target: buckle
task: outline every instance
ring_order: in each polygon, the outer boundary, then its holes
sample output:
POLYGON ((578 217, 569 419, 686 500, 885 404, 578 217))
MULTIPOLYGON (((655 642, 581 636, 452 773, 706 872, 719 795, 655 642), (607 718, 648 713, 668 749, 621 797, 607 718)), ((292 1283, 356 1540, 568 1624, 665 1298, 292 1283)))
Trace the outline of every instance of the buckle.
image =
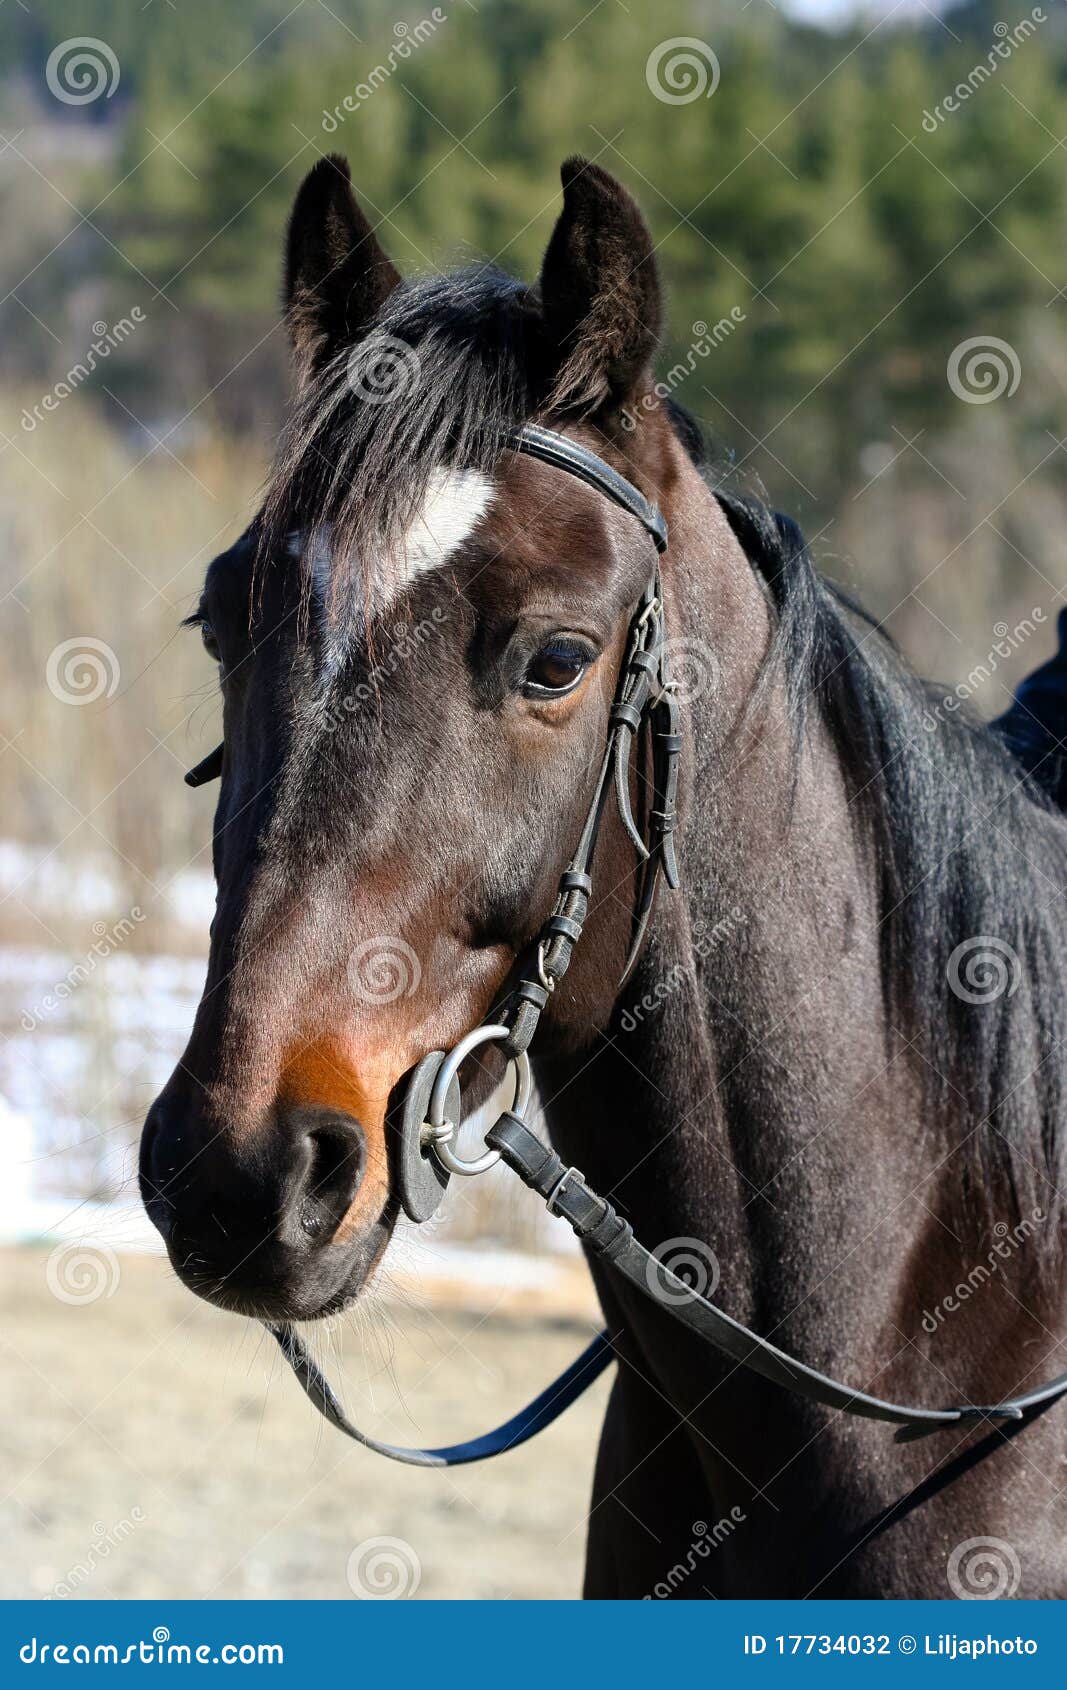
POLYGON ((558 1201, 572 1176, 584 1182, 585 1177, 583 1172, 575 1166, 569 1166, 560 1176, 545 1199, 547 1211, 553 1215, 559 1215, 558 1201))

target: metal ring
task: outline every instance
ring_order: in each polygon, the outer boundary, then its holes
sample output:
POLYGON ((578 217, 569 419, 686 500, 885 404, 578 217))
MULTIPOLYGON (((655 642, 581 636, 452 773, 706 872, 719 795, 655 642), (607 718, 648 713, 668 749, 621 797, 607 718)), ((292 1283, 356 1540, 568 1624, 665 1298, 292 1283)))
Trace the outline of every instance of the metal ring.
MULTIPOLYGON (((505 1039, 510 1035, 511 1029, 503 1024, 488 1024, 477 1028, 466 1035, 445 1058, 436 1075, 427 1110, 427 1126, 433 1130, 448 1125, 445 1109, 448 1090, 462 1063, 471 1052, 484 1044, 505 1039)), ((431 1137, 431 1148, 443 1167, 451 1173, 469 1177, 485 1172, 500 1159, 500 1151, 487 1149, 480 1157, 469 1161, 456 1156, 449 1143, 431 1137)), ((512 1110, 520 1119, 524 1117, 532 1091, 532 1079, 528 1055, 524 1050, 512 1060, 516 1078, 516 1087, 512 1110)))

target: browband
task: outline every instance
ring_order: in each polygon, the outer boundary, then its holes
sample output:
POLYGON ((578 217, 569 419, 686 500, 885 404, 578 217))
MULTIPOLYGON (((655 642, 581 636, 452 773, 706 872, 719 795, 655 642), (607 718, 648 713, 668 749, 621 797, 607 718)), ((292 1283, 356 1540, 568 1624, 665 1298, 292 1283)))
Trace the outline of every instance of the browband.
POLYGON ((668 528, 662 513, 630 482, 587 448, 553 431, 531 424, 515 431, 506 442, 517 452, 531 456, 569 473, 605 495, 635 517, 647 531, 660 554, 666 551, 668 543, 668 528))

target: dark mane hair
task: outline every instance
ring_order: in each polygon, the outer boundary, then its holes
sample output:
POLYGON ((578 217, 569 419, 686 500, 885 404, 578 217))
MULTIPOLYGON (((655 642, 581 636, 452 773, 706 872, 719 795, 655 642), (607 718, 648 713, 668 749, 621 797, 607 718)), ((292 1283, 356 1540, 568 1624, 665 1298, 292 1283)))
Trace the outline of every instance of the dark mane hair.
POLYGON ((798 526, 760 501, 726 492, 692 419, 672 407, 681 438, 718 498, 749 560, 768 586, 778 615, 767 671, 782 673, 797 745, 809 710, 817 708, 831 736, 852 801, 859 837, 879 883, 883 990, 897 1055, 917 1058, 925 1104, 934 1122, 957 1130, 967 1192, 995 1215, 1006 1199, 1017 1213, 1036 1205, 1055 1215, 1067 1167, 1067 1136, 1060 1125, 1067 1100, 1060 1063, 1049 1059, 1067 1037, 1067 1013, 1061 996, 1057 933, 1050 912, 1067 886, 1067 821, 1024 772, 997 733, 963 709, 944 710, 945 692, 915 676, 886 632, 816 569, 798 526), (1045 828, 1063 866, 1055 885, 1030 859, 1035 828, 1045 828), (970 1002, 951 988, 950 970, 980 993, 1003 968, 1009 985, 990 1002, 970 1002), (953 966, 953 954, 975 940, 970 976, 965 955, 953 966))
MULTIPOLYGON (((854 802, 855 825, 880 887, 883 990, 898 1053, 918 1068, 931 1120, 964 1122, 965 1185, 986 1204, 1050 1205, 1049 1188, 1066 1184, 1067 1136, 1059 1125, 1067 1100, 1059 1063, 1047 1059, 1067 1035, 1067 1009, 1059 997, 1055 934, 1047 907, 1067 885, 1067 824, 1031 784, 994 734, 961 711, 936 711, 934 691, 912 675, 890 642, 820 575, 795 524, 757 500, 729 492, 692 416, 670 403, 673 426, 725 511, 740 544, 771 594, 778 621, 766 672, 783 674, 795 740, 800 744, 807 712, 815 709, 826 724, 854 802), (985 937, 1007 946, 1012 988, 985 1005, 967 1002, 950 989, 948 973, 956 947, 985 937), (1047 830, 1065 871, 1056 887, 1028 859, 1035 827, 1047 830)), ((261 557, 275 556, 295 529, 304 531, 307 561, 318 529, 331 528, 331 588, 342 592, 369 556, 399 538, 420 508, 433 470, 449 463, 490 471, 500 453, 502 434, 537 415, 547 398, 536 333, 536 295, 500 270, 483 265, 398 286, 388 297, 365 340, 332 360, 297 399, 282 439, 259 525, 261 557)))

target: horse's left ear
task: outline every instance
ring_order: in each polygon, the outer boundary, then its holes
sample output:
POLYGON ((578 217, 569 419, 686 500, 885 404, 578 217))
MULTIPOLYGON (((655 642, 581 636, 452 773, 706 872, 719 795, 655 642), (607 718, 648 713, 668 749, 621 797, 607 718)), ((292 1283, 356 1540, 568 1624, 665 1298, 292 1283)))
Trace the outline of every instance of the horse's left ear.
POLYGON ((352 193, 348 162, 340 155, 326 155, 311 169, 298 190, 288 226, 283 289, 283 305, 299 380, 304 381, 335 353, 358 340, 390 292, 402 280, 352 193))
POLYGON ((565 202, 543 260, 540 289, 549 356, 554 363, 553 400, 561 408, 601 409, 625 404, 647 375, 659 343, 662 315, 662 297, 651 234, 635 201, 615 178, 595 164, 574 156, 560 168, 565 202))

